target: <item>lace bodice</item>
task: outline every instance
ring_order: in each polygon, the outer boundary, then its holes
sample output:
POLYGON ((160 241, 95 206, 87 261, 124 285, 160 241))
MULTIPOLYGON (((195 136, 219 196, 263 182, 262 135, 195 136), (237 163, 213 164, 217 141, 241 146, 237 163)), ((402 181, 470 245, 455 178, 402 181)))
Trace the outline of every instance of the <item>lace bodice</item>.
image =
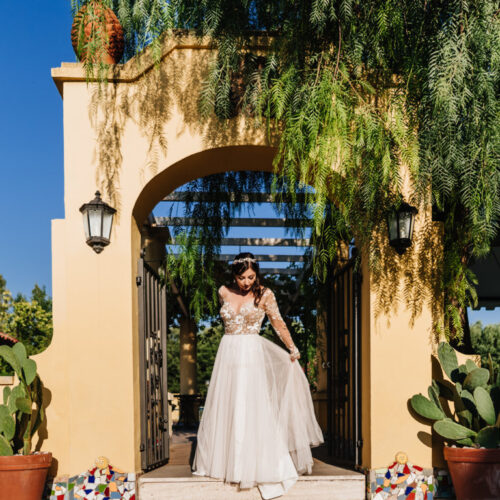
POLYGON ((274 293, 268 288, 266 288, 261 298, 259 305, 255 307, 253 297, 248 301, 243 303, 240 307, 239 311, 235 311, 233 307, 227 298, 228 292, 224 287, 220 287, 218 293, 222 305, 220 313, 224 323, 225 333, 230 335, 253 334, 259 334, 261 329, 263 320, 266 314, 278 336, 282 340, 289 350, 293 350, 295 347, 289 331, 280 313, 274 293))

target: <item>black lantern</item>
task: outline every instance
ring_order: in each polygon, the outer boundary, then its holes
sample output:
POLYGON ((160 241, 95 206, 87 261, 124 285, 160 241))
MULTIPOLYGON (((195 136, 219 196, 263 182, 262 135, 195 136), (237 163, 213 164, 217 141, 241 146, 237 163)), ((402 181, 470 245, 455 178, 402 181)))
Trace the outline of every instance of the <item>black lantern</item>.
POLYGON ((110 242, 110 236, 114 214, 117 211, 106 203, 102 201, 100 192, 96 190, 95 199, 90 202, 83 205, 80 209, 83 215, 84 228, 87 244, 93 248, 96 253, 100 253, 110 242))
POLYGON ((394 247, 397 253, 401 255, 405 252, 407 248, 411 246, 412 240, 415 216, 419 212, 416 208, 403 201, 397 210, 393 210, 388 216, 388 228, 390 245, 394 247))

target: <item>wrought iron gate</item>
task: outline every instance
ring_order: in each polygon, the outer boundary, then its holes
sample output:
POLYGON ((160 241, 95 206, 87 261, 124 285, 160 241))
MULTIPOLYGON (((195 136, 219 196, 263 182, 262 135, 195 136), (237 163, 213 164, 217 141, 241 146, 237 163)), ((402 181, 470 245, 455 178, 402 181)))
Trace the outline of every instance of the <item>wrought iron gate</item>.
POLYGON ((141 466, 144 471, 153 469, 167 462, 169 455, 169 432, 167 390, 167 310, 166 287, 152 268, 141 258, 138 264, 138 272, 137 281, 139 302, 140 390, 141 425, 141 466))
POLYGON ((343 267, 333 274, 333 281, 329 289, 328 312, 328 355, 327 359, 328 385, 328 449, 329 455, 342 464, 354 467, 361 464, 362 437, 361 432, 361 275, 355 266, 354 257, 343 267))

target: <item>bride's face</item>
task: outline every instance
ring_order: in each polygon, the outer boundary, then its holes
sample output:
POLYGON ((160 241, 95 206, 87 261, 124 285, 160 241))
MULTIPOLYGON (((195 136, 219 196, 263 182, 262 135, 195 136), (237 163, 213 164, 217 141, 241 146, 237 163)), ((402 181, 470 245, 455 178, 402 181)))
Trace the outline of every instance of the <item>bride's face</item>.
POLYGON ((241 290, 246 291, 250 290, 255 281, 256 277, 256 273, 249 267, 246 271, 239 275, 236 275, 236 282, 238 286, 241 290))

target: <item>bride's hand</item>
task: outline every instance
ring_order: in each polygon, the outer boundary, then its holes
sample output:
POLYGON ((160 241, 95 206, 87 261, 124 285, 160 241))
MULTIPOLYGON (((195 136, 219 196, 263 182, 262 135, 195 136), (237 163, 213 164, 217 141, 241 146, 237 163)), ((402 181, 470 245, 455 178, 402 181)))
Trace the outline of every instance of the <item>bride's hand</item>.
POLYGON ((294 345, 294 347, 290 353, 290 358, 293 363, 296 359, 300 359, 300 353, 296 347, 294 345))

